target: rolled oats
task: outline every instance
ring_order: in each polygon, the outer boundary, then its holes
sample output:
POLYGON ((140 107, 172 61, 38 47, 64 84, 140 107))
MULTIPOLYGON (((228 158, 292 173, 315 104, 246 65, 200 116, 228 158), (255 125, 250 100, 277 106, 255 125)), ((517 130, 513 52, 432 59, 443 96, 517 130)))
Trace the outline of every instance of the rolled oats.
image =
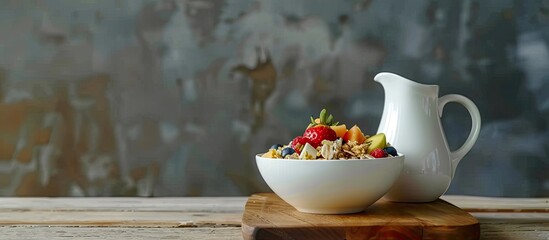
POLYGON ((394 148, 387 150, 391 145, 386 142, 386 138, 383 133, 379 133, 371 137, 361 131, 359 127, 355 125, 351 128, 347 129, 345 124, 339 124, 339 122, 333 121, 333 116, 323 109, 318 118, 311 117, 311 122, 307 127, 303 135, 296 137, 286 145, 275 150, 271 150, 263 155, 264 157, 277 158, 281 158, 281 153, 283 149, 290 148, 292 149, 284 151, 284 159, 290 159, 313 160, 336 160, 359 159, 368 159, 398 156, 398 154, 394 148), (368 154, 368 149, 377 154, 368 154), (296 153, 290 154, 293 149, 296 153), (345 143, 343 137, 347 140, 345 143), (382 138, 385 142, 381 142, 382 138), (360 145, 357 141, 361 141, 360 145))

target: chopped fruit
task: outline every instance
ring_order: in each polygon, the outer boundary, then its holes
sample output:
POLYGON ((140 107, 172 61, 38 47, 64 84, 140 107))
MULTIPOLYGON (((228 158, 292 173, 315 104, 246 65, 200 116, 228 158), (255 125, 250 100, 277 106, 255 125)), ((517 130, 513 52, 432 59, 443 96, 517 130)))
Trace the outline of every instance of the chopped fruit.
POLYGON ((375 135, 368 138, 367 141, 371 143, 370 144, 367 151, 368 154, 371 154, 372 151, 377 148, 384 149, 386 146, 386 137, 384 133, 379 133, 375 135))
POLYGON ((360 129, 357 125, 354 125, 353 127, 346 132, 342 138, 347 142, 350 141, 355 141, 359 144, 363 144, 366 139, 366 138, 360 129))
POLYGON ((299 157, 299 159, 312 160, 316 159, 318 151, 312 145, 308 143, 306 143, 299 157))
POLYGON ((336 136, 340 138, 342 138, 345 134, 347 132, 347 128, 345 124, 340 124, 342 125, 332 126, 331 125, 332 131, 333 129, 336 133, 336 136))
POLYGON ((291 143, 291 147, 299 154, 301 153, 301 151, 305 145, 305 144, 309 142, 309 140, 308 139, 301 136, 297 136, 299 137, 294 138, 291 143))
POLYGON ((336 133, 330 126, 339 124, 337 123, 333 124, 333 118, 332 114, 328 115, 326 109, 323 109, 320 113, 319 119, 318 123, 311 115, 311 122, 302 137, 308 138, 310 144, 315 148, 321 145, 322 141, 325 140, 333 141, 337 139, 336 133))
POLYGON ((262 157, 267 158, 275 158, 276 156, 276 150, 274 149, 269 149, 269 151, 263 154, 262 157))
POLYGON ((292 155, 291 154, 295 153, 295 150, 289 147, 285 148, 281 151, 282 158, 284 158, 288 155, 292 155))
POLYGON ((398 154, 395 148, 391 146, 387 146, 389 147, 384 148, 384 151, 388 153, 389 155, 394 156, 398 156, 398 154))
POLYGON ((283 147, 283 145, 279 144, 275 144, 271 146, 270 149, 275 149, 275 150, 281 147, 283 147))
POLYGON ((370 156, 371 155, 376 158, 382 158, 387 157, 387 153, 380 148, 375 148, 375 150, 374 148, 372 152, 371 150, 370 156))
POLYGON ((303 137, 308 139, 310 144, 315 148, 321 145, 322 141, 325 140, 333 141, 337 139, 337 136, 335 131, 329 127, 324 125, 317 125, 307 129, 303 135, 303 137))
POLYGON ((323 109, 317 118, 311 116, 310 121, 303 135, 295 137, 293 140, 286 144, 275 144, 271 146, 267 153, 262 154, 262 157, 278 159, 307 160, 335 160, 358 159, 369 159, 398 157, 398 153, 396 149, 386 142, 386 137, 382 132, 371 137, 363 133, 357 125, 353 125, 349 130, 345 124, 339 125, 339 122, 335 122, 333 116, 323 109))

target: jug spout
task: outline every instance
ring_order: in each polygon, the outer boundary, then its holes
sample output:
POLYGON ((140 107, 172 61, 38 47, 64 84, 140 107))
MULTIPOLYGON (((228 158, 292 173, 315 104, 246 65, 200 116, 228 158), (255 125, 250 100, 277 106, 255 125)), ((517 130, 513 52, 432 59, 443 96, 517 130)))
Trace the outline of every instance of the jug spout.
POLYGON ((400 89, 402 88, 410 90, 414 90, 426 93, 434 96, 438 96, 438 85, 429 85, 421 84, 403 77, 393 73, 385 72, 381 72, 374 77, 374 81, 378 82, 386 89, 400 89))
POLYGON ((399 79, 400 78, 404 78, 400 76, 392 73, 386 72, 377 73, 373 80, 382 84, 393 82, 399 79))
POLYGON ((387 72, 380 72, 382 73, 378 73, 374 78, 374 81, 378 82, 384 86, 389 85, 391 85, 400 84, 404 82, 409 81, 411 82, 411 80, 407 79, 396 74, 391 73, 387 72))

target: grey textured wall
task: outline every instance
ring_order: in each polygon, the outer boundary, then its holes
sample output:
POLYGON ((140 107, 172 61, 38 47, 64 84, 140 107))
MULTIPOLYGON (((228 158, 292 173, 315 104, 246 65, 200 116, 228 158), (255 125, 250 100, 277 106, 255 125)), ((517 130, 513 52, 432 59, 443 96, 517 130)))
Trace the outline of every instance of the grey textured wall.
MULTIPOLYGON (((365 132, 375 133, 382 113, 384 90, 371 79, 379 71, 392 71, 420 82, 441 85, 441 94, 456 93, 470 97, 478 106, 483 118, 483 125, 477 145, 460 163, 449 193, 494 196, 549 196, 548 158, 549 90, 549 1, 531 0, 465 0, 461 1, 393 0, 322 1, 304 0, 257 1, 215 0, 150 1, 132 0, 102 1, 6 1, 0 2, 0 195, 92 196, 241 195, 267 190, 255 168, 253 156, 274 143, 285 143, 302 132, 309 116, 326 106, 342 122, 359 124, 365 132)), ((454 150, 463 142, 469 132, 470 120, 463 107, 448 105, 443 120, 449 143, 454 150)))

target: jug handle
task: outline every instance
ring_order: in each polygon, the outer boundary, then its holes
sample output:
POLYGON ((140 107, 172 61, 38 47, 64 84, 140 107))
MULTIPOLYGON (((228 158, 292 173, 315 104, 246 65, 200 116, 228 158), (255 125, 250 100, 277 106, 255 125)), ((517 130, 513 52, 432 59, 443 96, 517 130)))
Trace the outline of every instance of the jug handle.
POLYGON ((478 109, 474 103, 469 99, 461 95, 453 94, 449 94, 439 98, 438 105, 439 117, 443 116, 442 115, 444 106, 450 102, 456 102, 462 104, 468 111, 471 116, 472 127, 468 137, 463 145, 455 151, 450 151, 450 157, 452 160, 452 175, 453 177, 457 166, 460 161, 471 149, 475 143, 479 135, 481 124, 481 118, 480 113, 478 109))

